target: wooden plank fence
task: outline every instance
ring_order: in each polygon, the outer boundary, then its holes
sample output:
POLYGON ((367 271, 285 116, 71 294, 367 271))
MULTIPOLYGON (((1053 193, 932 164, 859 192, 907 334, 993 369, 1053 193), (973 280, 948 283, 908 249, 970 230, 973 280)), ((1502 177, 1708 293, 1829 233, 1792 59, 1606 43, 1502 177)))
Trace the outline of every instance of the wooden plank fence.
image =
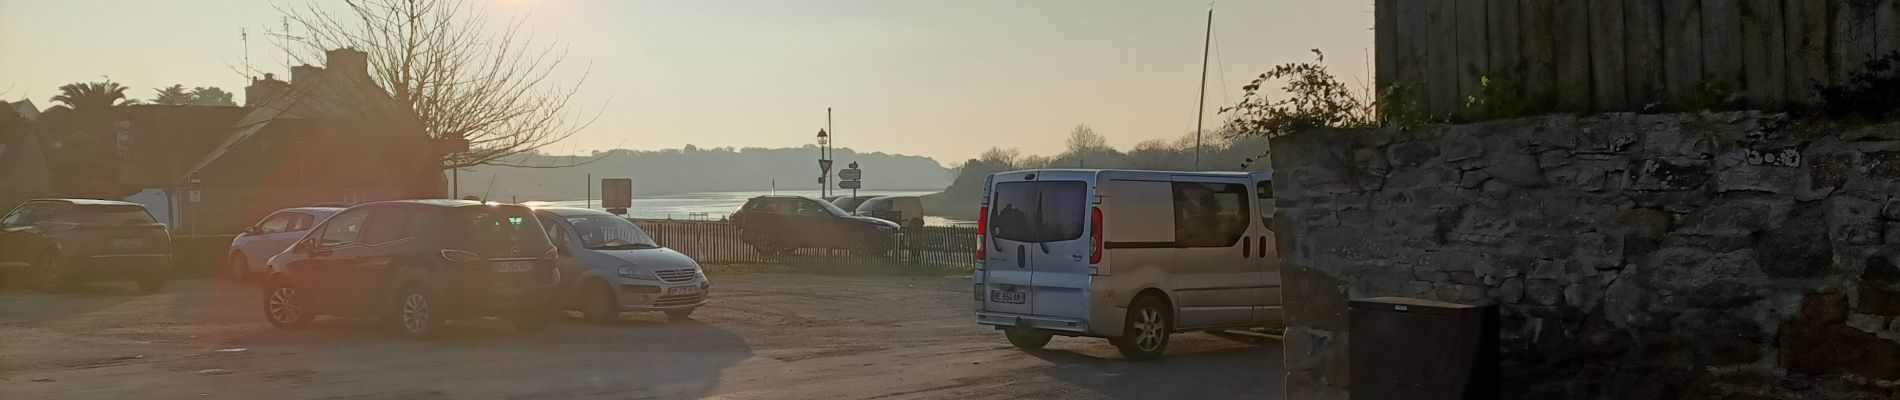
POLYGON ((1813 104, 1816 86, 1840 81, 1860 70, 1867 60, 1900 50, 1900 0, 1374 0, 1377 85, 1384 88, 1402 84, 1434 116, 1465 113, 1464 104, 1483 90, 1481 78, 1487 78, 1531 104, 1555 111, 1638 111, 1686 98, 1719 94, 1734 94, 1751 107, 1772 109, 1791 104, 1813 104))
POLYGON ((894 267, 923 265, 942 266, 973 266, 975 262, 976 229, 972 227, 941 227, 929 226, 908 229, 892 239, 898 242, 891 247, 897 250, 875 254, 868 254, 839 250, 815 249, 800 249, 790 254, 765 256, 742 241, 739 228, 727 221, 700 221, 649 219, 634 219, 634 223, 652 235, 660 245, 680 252, 702 263, 752 263, 807 262, 859 263, 889 265, 894 267))

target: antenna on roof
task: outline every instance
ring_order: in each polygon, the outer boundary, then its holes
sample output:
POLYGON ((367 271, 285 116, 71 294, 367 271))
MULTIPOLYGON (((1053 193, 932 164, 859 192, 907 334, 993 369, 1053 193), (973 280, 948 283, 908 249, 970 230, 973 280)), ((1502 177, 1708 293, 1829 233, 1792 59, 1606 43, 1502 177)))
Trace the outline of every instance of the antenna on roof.
POLYGON ((240 31, 240 36, 243 43, 244 66, 246 78, 255 79, 255 71, 252 67, 249 55, 248 34, 247 28, 241 26, 240 31))

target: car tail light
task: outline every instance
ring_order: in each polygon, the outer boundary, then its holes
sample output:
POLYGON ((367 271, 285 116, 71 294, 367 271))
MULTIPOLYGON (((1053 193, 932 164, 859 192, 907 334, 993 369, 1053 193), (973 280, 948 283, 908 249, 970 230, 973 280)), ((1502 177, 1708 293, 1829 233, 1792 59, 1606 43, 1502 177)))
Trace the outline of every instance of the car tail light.
POLYGON ((977 225, 977 233, 975 251, 975 255, 976 261, 980 263, 986 259, 987 225, 988 206, 984 206, 979 209, 977 225))
POLYGON ((444 249, 439 252, 442 257, 449 262, 458 263, 462 263, 478 261, 482 259, 480 255, 468 251, 448 249, 444 249))
POLYGON ((1090 233, 1092 245, 1089 258, 1091 264, 1099 264, 1102 258, 1104 243, 1104 232, 1103 228, 1104 220, 1102 210, 1098 207, 1092 208, 1090 233))

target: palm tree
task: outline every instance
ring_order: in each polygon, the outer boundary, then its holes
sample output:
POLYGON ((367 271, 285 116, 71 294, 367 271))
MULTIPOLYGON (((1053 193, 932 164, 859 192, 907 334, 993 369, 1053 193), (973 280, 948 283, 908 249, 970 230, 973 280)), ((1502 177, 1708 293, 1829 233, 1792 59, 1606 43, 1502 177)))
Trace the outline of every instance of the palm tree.
POLYGON ((111 81, 103 82, 75 83, 60 86, 61 95, 53 96, 51 100, 56 103, 62 103, 68 107, 77 110, 90 110, 107 108, 117 105, 134 104, 134 101, 128 100, 125 92, 130 88, 111 81))

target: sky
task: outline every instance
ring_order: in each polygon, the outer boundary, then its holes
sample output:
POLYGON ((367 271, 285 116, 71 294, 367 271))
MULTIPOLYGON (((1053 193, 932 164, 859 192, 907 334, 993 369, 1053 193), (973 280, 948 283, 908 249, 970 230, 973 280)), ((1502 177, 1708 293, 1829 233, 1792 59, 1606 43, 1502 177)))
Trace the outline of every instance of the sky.
MULTIPOLYGON (((584 83, 573 104, 598 120, 567 140, 543 149, 552 154, 579 154, 616 148, 741 147, 794 147, 813 143, 830 106, 837 145, 858 150, 923 155, 951 166, 992 147, 1015 148, 1029 154, 1058 154, 1071 128, 1084 123, 1122 149, 1147 139, 1172 139, 1194 132, 1208 2, 1195 0, 885 0, 739 1, 475 0, 491 19, 521 18, 538 40, 567 47, 570 57, 556 76, 560 81, 584 83)), ((31 99, 44 109, 61 84, 108 78, 132 87, 132 97, 147 99, 163 85, 217 86, 242 96, 246 52, 257 71, 288 75, 282 52, 261 33, 278 27, 281 0, 61 1, 0 0, 0 100, 31 99), (239 38, 241 28, 252 33, 248 46, 239 38)), ((1332 72, 1355 87, 1368 77, 1372 18, 1370 1, 1255 0, 1213 2, 1215 54, 1209 56, 1205 113, 1207 130, 1219 126, 1218 107, 1240 100, 1242 86, 1274 64, 1312 60, 1309 49, 1323 49, 1332 72)))

